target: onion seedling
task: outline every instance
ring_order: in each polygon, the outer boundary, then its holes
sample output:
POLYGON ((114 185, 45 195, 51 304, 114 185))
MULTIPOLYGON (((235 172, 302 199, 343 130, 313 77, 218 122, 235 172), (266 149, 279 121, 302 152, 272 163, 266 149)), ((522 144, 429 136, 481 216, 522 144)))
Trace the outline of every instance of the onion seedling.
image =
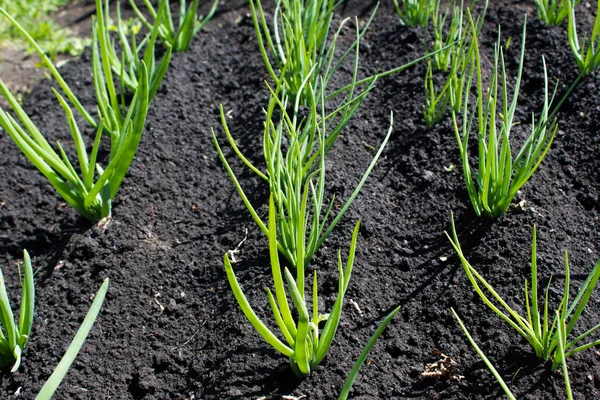
POLYGON ((0 322, 1 326, 0 333, 0 367, 5 367, 12 364, 11 372, 17 371, 21 362, 22 354, 30 335, 33 321, 35 292, 32 267, 30 257, 25 249, 23 262, 24 268, 24 278, 22 284, 21 304, 18 324, 15 323, 15 318, 7 295, 4 278, 0 268, 0 322))
POLYGON ((435 11, 436 4, 436 0, 399 0, 394 0, 394 3, 401 25, 412 26, 421 26, 426 27, 430 18, 435 11))
MULTIPOLYGON (((512 128, 515 124, 514 119, 521 80, 525 48, 526 17, 523 28, 518 70, 513 92, 513 98, 509 101, 507 75, 499 33, 495 49, 494 64, 489 90, 484 90, 482 81, 481 60, 476 36, 473 37, 475 50, 467 74, 468 78, 463 93, 462 130, 458 125, 456 111, 452 111, 452 119, 463 166, 463 172, 470 200, 477 215, 483 215, 494 218, 506 212, 517 193, 535 172, 548 152, 553 141, 558 127, 554 118, 556 110, 549 114, 549 106, 554 98, 554 93, 549 102, 548 89, 548 80, 545 62, 542 58, 545 80, 543 105, 538 121, 532 115, 531 133, 514 159, 511 153, 510 136, 512 128), (474 119, 476 123, 478 146, 478 170, 472 171, 470 164, 468 140, 472 130, 474 119), (468 98, 471 88, 474 69, 477 81, 477 102, 474 110, 470 112, 468 98)), ((476 31, 471 18, 472 31, 476 31)))
MULTIPOLYGON (((286 98, 279 99, 281 80, 276 90, 272 92, 266 114, 266 120, 264 126, 263 143, 266 172, 262 172, 243 155, 237 146, 228 128, 224 111, 221 106, 221 120, 230 146, 248 168, 268 183, 277 207, 278 247, 282 253, 294 267, 301 263, 308 263, 317 250, 323 243, 357 196, 381 154, 392 132, 391 126, 381 146, 352 194, 330 223, 329 219, 334 199, 326 206, 324 198, 325 188, 325 158, 348 120, 360 103, 355 101, 339 106, 333 113, 326 114, 325 107, 324 94, 321 88, 321 101, 317 102, 312 91, 308 91, 311 96, 310 107, 302 118, 301 111, 305 110, 297 98, 290 115, 286 98), (310 218, 301 214, 301 205, 305 195, 311 201, 310 218), (306 224, 310 221, 308 232, 308 244, 304 247, 306 224), (299 247, 303 247, 302 259, 297 258, 299 247), (280 120, 275 120, 276 111, 280 116, 280 120)), ((271 233, 250 202, 226 159, 213 131, 213 139, 219 155, 237 190, 256 223, 267 236, 271 233)))
MULTIPOLYGON (((500 374, 486 356, 476 343, 468 331, 466 327, 453 308, 451 308, 454 317, 457 321, 471 345, 498 382, 505 393, 510 400, 516 400, 516 398, 500 374)), ((564 349, 566 345, 565 338, 566 334, 565 333, 566 325, 564 319, 559 319, 558 334, 559 337, 557 350, 558 356, 562 355, 561 360, 567 398, 569 400, 573 399, 566 361, 564 354, 564 349)))
MULTIPOLYGON (((274 82, 283 80, 282 90, 284 95, 288 96, 293 104, 299 96, 301 105, 309 106, 311 96, 309 92, 313 91, 315 98, 320 101, 318 94, 322 86, 326 87, 345 59, 355 50, 355 72, 352 78, 352 90, 355 86, 359 43, 366 32, 377 10, 377 6, 360 32, 357 18, 355 22, 357 32, 356 39, 334 64, 334 57, 336 50, 337 38, 350 19, 343 20, 329 43, 327 41, 335 7, 340 3, 333 0, 277 0, 273 20, 273 28, 269 27, 260 0, 250 0, 250 7, 260 52, 268 72, 274 82)), ((371 83, 375 78, 371 77, 366 84, 371 83)))
POLYGON ((570 280, 568 255, 565 251, 565 279, 563 297, 556 311, 556 317, 550 322, 548 295, 549 296, 550 281, 545 292, 543 307, 540 311, 538 294, 536 243, 536 227, 534 226, 532 239, 531 278, 531 286, 526 279, 524 286, 525 300, 525 316, 521 315, 506 303, 490 284, 484 279, 466 259, 460 246, 452 217, 452 238, 446 234, 461 261, 462 265, 469 280, 477 293, 487 306, 514 329, 530 344, 538 358, 545 360, 552 359, 552 369, 556 370, 563 359, 578 352, 600 344, 600 339, 584 344, 579 343, 600 328, 600 323, 563 345, 564 355, 557 351, 559 343, 559 333, 563 335, 566 341, 583 312, 600 277, 600 260, 593 268, 570 306, 569 303, 569 292, 570 280), (570 320, 563 332, 559 332, 560 321, 570 320), (495 305, 494 301, 501 306, 495 305))
MULTIPOLYGON (((568 0, 535 0, 538 18, 547 25, 552 25, 556 26, 560 25, 567 16, 568 16, 570 7, 568 0)), ((578 4, 581 0, 577 0, 574 4, 578 4)))
MULTIPOLYGON (((356 224, 352 237, 349 253, 345 269, 342 264, 341 254, 338 250, 338 262, 339 280, 337 297, 330 313, 325 315, 319 314, 316 270, 313 276, 312 295, 312 315, 309 314, 309 307, 306 302, 305 285, 304 241, 297 251, 295 258, 300 260, 296 266, 296 278, 293 277, 288 268, 284 268, 283 278, 279 259, 276 217, 277 212, 274 197, 271 193, 269 201, 268 237, 270 258, 275 294, 267 288, 267 295, 275 321, 285 341, 280 340, 262 321, 256 314, 246 298, 237 280, 229 257, 225 253, 224 264, 228 280, 237 301, 246 317, 259 334, 278 351, 289 358, 292 369, 299 376, 306 376, 318 366, 325 356, 333 340, 340 321, 344 297, 347 290, 352 271, 360 222, 356 224), (284 276, 296 311, 297 319, 293 318, 284 285, 284 276), (319 323, 326 321, 323 329, 319 330, 319 323)), ((306 184, 302 204, 298 204, 302 217, 307 215, 307 201, 310 188, 306 184)))
POLYGON ((424 118, 427 128, 431 128, 440 121, 441 121, 444 116, 450 100, 449 91, 450 80, 447 80, 442 90, 438 93, 436 89, 433 77, 433 69, 431 59, 428 63, 426 75, 424 80, 425 98, 426 103, 423 108, 423 112, 424 118))
MULTIPOLYGON (((436 0, 435 8, 432 14, 433 33, 434 35, 432 43, 433 50, 438 52, 433 55, 433 68, 436 70, 447 71, 450 67, 453 57, 457 56, 455 49, 456 46, 463 46, 460 42, 462 38, 463 22, 463 12, 464 0, 460 0, 460 6, 455 3, 442 15, 440 12, 440 0, 436 0), (451 11, 451 17, 450 22, 446 36, 444 38, 444 28, 445 24, 451 11), (441 49, 446 48, 446 50, 441 49)), ((426 52, 429 53, 428 49, 429 44, 426 38, 426 52)))
POLYGON ((199 5, 199 0, 194 0, 187 6, 186 0, 180 0, 179 17, 177 22, 175 22, 170 8, 169 0, 158 0, 158 7, 159 11, 157 12, 150 0, 144 0, 144 4, 153 20, 151 24, 136 5, 134 0, 130 0, 130 4, 137 15, 150 31, 158 26, 158 34, 165 46, 171 47, 176 52, 183 52, 188 50, 190 46, 192 38, 202 29, 215 13, 219 0, 214 1, 210 10, 205 17, 198 17, 197 12, 199 5), (161 7, 165 9, 165 17, 161 19, 160 14, 161 7))
MULTIPOLYGON (((65 113, 75 145, 81 177, 77 172, 60 143, 57 143, 58 154, 50 145, 3 82, 0 79, 0 92, 8 102, 18 121, 0 107, 0 123, 23 153, 49 181, 66 202, 77 210, 82 215, 94 223, 111 215, 112 202, 135 155, 143 132, 149 104, 148 74, 143 61, 138 86, 128 111, 120 124, 122 128, 111 132, 110 138, 111 142, 108 166, 102 168, 97 162, 98 155, 105 119, 99 123, 92 149, 89 156, 82 136, 72 110, 65 100, 57 91, 53 90, 65 113)), ((94 80, 101 80, 102 74, 97 71, 99 65, 95 64, 94 80)), ((115 114, 107 103, 104 114, 110 116, 115 114)))
MULTIPOLYGON (((144 38, 137 45, 135 33, 131 35, 131 44, 128 40, 121 16, 120 0, 116 3, 116 31, 120 48, 119 53, 109 34, 110 29, 109 0, 105 0, 104 7, 101 0, 96 0, 96 15, 94 23, 93 40, 99 48, 102 61, 102 66, 107 83, 113 86, 111 74, 117 75, 121 84, 121 96, 125 94, 125 89, 135 92, 139 84, 138 79, 142 59, 145 62, 149 77, 149 99, 152 100, 162 82, 171 58, 172 48, 169 42, 165 44, 166 50, 161 60, 157 64, 155 52, 160 23, 166 18, 167 6, 163 1, 159 9, 155 24, 144 38)), ((121 104, 125 106, 125 101, 121 98, 121 104)))
POLYGON ((392 312, 387 315, 377 328, 369 340, 356 361, 348 377, 338 398, 338 400, 346 400, 357 376, 360 369, 366 360, 369 353, 381 335, 395 316, 400 311, 400 306, 397 306, 392 312))
MULTIPOLYGON (((120 45, 122 49, 121 62, 117 54, 115 43, 108 35, 108 0, 103 8, 102 0, 96 0, 96 17, 93 21, 92 30, 92 59, 93 81, 100 120, 103 121, 103 133, 112 136, 119 136, 127 127, 123 124, 125 120, 124 110, 127 106, 124 96, 127 89, 133 92, 137 90, 142 61, 145 62, 149 80, 149 102, 153 98, 166 72, 170 59, 171 51, 168 47, 161 61, 157 65, 155 55, 156 29, 150 32, 137 48, 134 38, 130 47, 120 23, 120 8, 117 4, 117 23, 120 45), (115 75, 120 82, 120 96, 118 96, 115 75), (140 56, 141 50, 145 45, 145 49, 142 60, 140 56)), ((0 12, 25 38, 30 45, 35 50, 58 83, 68 99, 89 124, 94 128, 98 128, 99 122, 86 110, 65 81, 56 67, 26 30, 0 7, 0 12)), ((164 12, 164 6, 159 13, 160 20, 164 12)))
POLYGON ((600 36, 600 2, 598 2, 595 21, 590 37, 584 37, 580 43, 577 31, 577 25, 575 17, 575 7, 576 3, 571 0, 567 0, 569 5, 568 24, 568 39, 571 50, 575 58, 578 67, 583 75, 588 75, 600 67, 600 50, 599 46, 600 36))
MULTIPOLYGON (((477 19, 475 23, 471 25, 474 29, 469 29, 465 35, 462 30, 463 12, 463 5, 461 1, 461 7, 454 7, 451 31, 447 39, 453 38, 457 40, 450 43, 434 42, 434 49, 433 58, 429 62, 424 84, 425 90, 425 103, 423 110, 426 126, 430 128, 442 119, 448 107, 455 112, 461 112, 464 90, 467 80, 467 72, 472 58, 475 52, 476 41, 472 39, 479 34, 487 8, 487 1, 483 13, 477 19), (438 93, 433 77, 433 69, 446 69, 446 64, 450 68, 442 87, 438 93)), ((470 8, 466 8, 470 22, 472 18, 470 8)), ((434 29, 436 29, 434 21, 434 29)))
POLYGON ((80 350, 96 320, 105 298, 110 279, 106 278, 94 298, 94 300, 74 338, 61 360, 36 397, 36 400, 50 400, 65 376, 80 350))

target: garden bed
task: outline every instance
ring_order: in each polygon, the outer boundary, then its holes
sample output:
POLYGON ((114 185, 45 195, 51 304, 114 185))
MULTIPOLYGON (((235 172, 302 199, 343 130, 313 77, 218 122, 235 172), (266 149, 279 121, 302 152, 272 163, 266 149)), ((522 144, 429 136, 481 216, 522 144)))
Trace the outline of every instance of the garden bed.
MULTIPOLYGON (((569 250, 573 296, 600 256, 600 133, 600 80, 598 72, 584 79, 560 110, 558 134, 548 155, 507 214, 493 221, 475 216, 465 188, 458 148, 449 116, 429 130, 422 118, 424 64, 380 80, 326 159, 329 196, 336 194, 335 210, 349 196, 388 130, 390 110, 394 112, 394 131, 386 150, 351 208, 309 266, 319 272, 322 307, 330 309, 337 291, 336 252, 347 255, 353 224, 362 219, 355 264, 338 332, 324 363, 304 381, 295 378, 287 361, 256 334, 234 299, 223 268, 223 253, 237 249, 235 271, 251 304, 262 315, 269 313, 264 288, 271 285, 267 242, 240 199, 215 151, 209 128, 225 141, 217 108, 223 103, 231 130, 245 155, 260 165, 267 76, 247 8, 241 1, 223 1, 218 16, 196 37, 189 52, 174 55, 164 81, 151 107, 139 150, 113 206, 113 218, 107 225, 93 226, 65 204, 5 134, 0 135, 0 261, 14 306, 19 290, 16 264, 25 248, 31 253, 36 277, 36 311, 32 334, 18 372, 0 377, 0 397, 32 399, 52 371, 74 335, 104 277, 110 277, 110 286, 100 317, 55 397, 63 399, 278 399, 285 395, 321 400, 336 398, 358 354, 381 319, 399 304, 401 311, 372 351, 355 384, 351 396, 364 399, 491 399, 505 396, 467 341, 449 311, 454 306, 480 346, 521 399, 565 399, 562 372, 551 372, 519 337, 485 306, 473 290, 443 231, 450 229, 450 212, 454 212, 459 237, 467 258, 511 304, 522 305, 524 279, 529 279, 532 227, 537 223, 540 288, 553 276, 550 297, 555 306, 560 299, 564 272, 564 250, 569 250), (456 372, 439 379, 424 379, 426 364, 440 360, 440 351, 459 363, 456 372)), ((546 57, 552 86, 559 79, 559 96, 578 75, 567 41, 566 26, 548 27, 537 20, 532 2, 493 1, 479 39, 490 59, 500 23, 503 39, 513 42, 506 52, 507 68, 515 73, 524 13, 528 14, 527 51, 514 140, 522 141, 529 128, 531 112, 539 112, 543 99, 542 54, 546 57)), ((378 12, 361 46, 361 75, 387 70, 423 55, 423 29, 400 27, 392 5, 384 5, 378 12)), ((61 110, 45 80, 25 100, 26 110, 51 141, 72 142, 61 110)), ((575 399, 600 399, 600 351, 594 347, 569 358, 568 365, 575 399)), ((94 104, 89 51, 60 70, 76 93, 91 108, 94 104)), ((268 188, 226 153, 259 214, 267 215, 268 188)), ((586 309, 582 329, 600 322, 600 294, 596 291, 586 309)), ((354 1, 339 10, 345 15, 368 16, 367 2, 354 1)), ((350 23, 340 41, 350 44, 354 32, 350 23)))

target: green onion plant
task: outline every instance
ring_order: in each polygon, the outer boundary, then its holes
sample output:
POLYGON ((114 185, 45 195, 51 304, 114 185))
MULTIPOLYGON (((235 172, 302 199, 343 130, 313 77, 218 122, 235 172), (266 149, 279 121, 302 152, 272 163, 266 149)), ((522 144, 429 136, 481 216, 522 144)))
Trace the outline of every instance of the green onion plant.
MULTIPOLYGON (((440 0, 436 0, 435 8, 432 14, 433 36, 431 43, 434 52, 439 51, 433 55, 432 61, 434 70, 447 71, 451 65, 452 59, 457 57, 461 53, 457 53, 457 47, 465 45, 460 42, 462 38, 464 7, 464 0, 461 0, 459 5, 455 3, 443 14, 440 13, 440 0), (446 35, 444 37, 444 29, 446 21, 450 21, 446 35), (451 15, 450 19, 447 18, 451 15), (441 49, 446 48, 446 50, 441 49)), ((429 53, 429 42, 426 38, 426 52, 429 53)))
MULTIPOLYGON (((224 262, 227 277, 235 297, 246 317, 259 334, 278 351, 289 358, 292 369, 299 376, 306 376, 318 366, 325 356, 333 340, 340 321, 344 297, 347 290, 352 271, 360 222, 356 224, 352 237, 349 254, 345 268, 343 267, 340 250, 338 253, 338 267, 339 275, 338 294, 330 314, 319 314, 316 270, 313 275, 312 286, 312 313, 306 300, 305 279, 305 263, 301 260, 296 266, 296 278, 292 275, 288 268, 284 268, 283 275, 279 259, 276 217, 277 213, 274 196, 271 194, 269 202, 268 241, 275 295, 267 288, 267 296, 273 315, 284 341, 277 337, 262 321, 256 314, 246 298, 237 280, 229 257, 225 253, 224 262), (289 294, 296 312, 292 312, 285 289, 284 278, 287 284, 289 294), (319 329, 319 323, 326 321, 322 330, 319 329)), ((304 260, 303 250, 306 244, 304 240, 297 250, 296 259, 304 260)), ((303 216, 307 214, 307 195, 305 195, 300 211, 303 216)))
POLYGON ((600 50, 599 46, 600 36, 600 2, 598 2, 595 21, 590 37, 583 37, 581 41, 577 32, 577 24, 575 16, 575 7, 576 3, 571 0, 567 0, 569 5, 568 22, 568 39, 571 50, 575 58, 578 67, 583 75, 588 75, 600 67, 600 50))
MULTIPOLYGON (((350 19, 346 18, 340 25, 332 39, 328 41, 334 9, 340 3, 333 0, 277 0, 272 24, 270 28, 260 0, 250 0, 250 7, 260 52, 268 72, 274 82, 282 81, 282 92, 294 103, 299 96, 301 105, 309 106, 312 91, 317 101, 321 100, 318 94, 321 90, 321 86, 327 87, 333 76, 339 69, 345 59, 355 51, 355 69, 350 86, 354 89, 355 85, 359 43, 366 32, 377 10, 377 6, 360 33, 358 27, 358 22, 355 18, 356 31, 356 39, 334 63, 334 58, 338 37, 350 19)), ((376 78, 368 79, 369 83, 376 78)))
POLYGON ((450 82, 448 79, 442 89, 438 92, 434 80, 432 62, 430 59, 428 63, 426 75, 424 80, 425 100, 426 102, 423 108, 423 112, 424 118, 427 128, 431 128, 440 121, 441 121, 444 116, 449 105, 450 98, 449 93, 450 95, 449 86, 450 82))
MULTIPOLYGON (((570 9, 569 0, 535 0, 538 18, 547 25, 552 25, 557 26, 561 24, 568 15, 570 9)), ((579 3, 581 0, 576 0, 575 4, 579 3)))
MULTIPOLYGON (((321 89, 321 102, 317 102, 311 94, 311 104, 304 117, 300 116, 303 109, 298 98, 289 113, 287 98, 280 99, 281 80, 276 90, 272 90, 264 124, 263 145, 266 171, 262 172, 245 157, 237 146, 227 126, 225 114, 221 106, 221 119, 229 144, 241 161, 253 172, 268 183, 277 208, 278 246, 281 252, 293 266, 309 262, 355 199, 380 156, 392 132, 391 126, 382 144, 353 193, 331 221, 329 221, 335 198, 326 206, 325 201, 325 159, 336 139, 358 105, 350 103, 340 107, 328 114, 325 109, 324 94, 321 89), (302 206, 306 201, 310 201, 311 206, 305 215, 302 206), (305 233, 308 237, 308 243, 304 247, 305 233), (276 119, 275 114, 277 110, 280 118, 276 119), (303 252, 297 252, 302 246, 303 252), (298 254, 302 255, 301 259, 297 258, 298 254)), ((226 158, 213 131, 213 139, 219 155, 237 190, 256 223, 268 237, 271 233, 248 199, 226 158)))
MULTIPOLYGON (((505 393, 510 400, 515 400, 516 398, 500 374, 478 346, 453 308, 450 308, 453 314, 471 345, 477 353, 498 382, 505 393)), ((564 349, 566 345, 565 338, 566 334, 565 333, 566 325, 564 320, 559 319, 558 335, 559 337, 557 351, 559 355, 564 355, 564 349)), ((561 361, 565 385, 566 394, 568 400, 572 400, 573 398, 566 361, 566 357, 562 356, 561 361)))
MULTIPOLYGON (((558 126, 553 118, 556 111, 549 113, 549 106, 555 97, 549 100, 547 71, 544 58, 543 65, 545 78, 543 106, 537 121, 532 115, 531 133, 514 159, 511 152, 510 135, 515 123, 514 119, 521 80, 525 47, 525 19, 517 75, 513 91, 512 99, 509 99, 508 80, 499 33, 495 49, 494 64, 489 89, 485 91, 482 80, 481 59, 477 43, 467 73, 467 79, 463 94, 462 129, 458 125, 457 114, 453 109, 452 116, 455 133, 461 156, 465 180, 470 200, 477 215, 483 215, 494 218, 506 212, 518 191, 530 178, 539 166, 549 150, 556 133, 558 126), (469 154, 469 135, 476 128, 478 144, 478 168, 472 171, 469 154), (476 75, 477 102, 474 111, 469 111, 468 95, 471 90, 473 74, 476 75)), ((477 42, 477 36, 472 39, 477 42)))
MULTIPOLYGON (((169 52, 153 72, 155 80, 150 88, 148 68, 144 60, 138 60, 136 85, 131 102, 126 106, 124 98, 124 79, 121 80, 121 92, 119 96, 111 58, 114 53, 114 42, 109 45, 103 21, 107 15, 103 12, 101 0, 96 1, 99 19, 93 23, 92 58, 92 68, 93 84, 96 96, 99 118, 99 123, 88 113, 64 80, 54 65, 24 29, 1 8, 0 11, 27 39, 36 50, 67 96, 68 102, 57 90, 53 91, 65 113, 74 142, 77 155, 78 171, 61 145, 57 142, 58 152, 53 149, 3 82, 0 79, 0 94, 6 99, 16 118, 0 107, 0 124, 26 156, 50 182, 64 200, 90 221, 95 222, 111 215, 112 202, 135 155, 143 132, 151 95, 155 93, 168 64, 169 52), (89 154, 72 109, 68 101, 75 107, 89 124, 97 131, 89 154), (99 165, 98 155, 102 134, 110 137, 110 147, 108 164, 105 168, 99 165)), ((155 67, 154 41, 150 36, 144 58, 155 67)), ((125 76, 122 62, 119 77, 125 76)))
POLYGON ((394 0, 394 4, 400 21, 401 25, 412 26, 420 26, 424 27, 427 26, 429 20, 436 10, 436 0, 398 0, 394 0))
POLYGON ((50 400, 61 383, 80 350, 96 320, 105 298, 110 279, 106 278, 94 298, 94 300, 73 340, 67 349, 66 352, 57 366, 36 397, 36 400, 50 400))
POLYGON ((186 0, 180 0, 179 5, 179 15, 177 20, 175 20, 171 11, 169 0, 158 0, 158 13, 150 0, 143 0, 146 8, 152 20, 152 24, 138 8, 134 0, 130 0, 130 4, 137 15, 147 28, 151 31, 157 27, 159 36, 161 40, 166 46, 171 48, 176 52, 183 52, 188 50, 190 46, 192 38, 202 29, 215 13, 219 0, 214 1, 210 10, 207 15, 203 17, 199 17, 197 13, 199 5, 199 0, 193 0, 188 6, 186 0), (165 11, 164 18, 160 16, 162 7, 165 11))
MULTIPOLYGON (((54 93, 64 110, 75 145, 80 176, 59 142, 57 143, 58 153, 52 148, 36 125, 31 120, 22 108, 17 99, 13 96, 4 83, 0 79, 0 93, 4 96, 17 119, 0 107, 0 124, 26 156, 49 181, 66 202, 77 210, 82 215, 94 223, 111 215, 111 204, 136 153, 144 128, 148 107, 149 88, 146 67, 142 61, 138 87, 128 111, 121 125, 123 129, 112 132, 110 138, 110 151, 108 165, 104 168, 97 164, 104 121, 99 123, 90 155, 88 154, 86 145, 72 110, 65 99, 53 88, 54 93)), ((99 78, 95 73, 95 79, 99 78)))
POLYGON ((364 363, 370 351, 389 324, 400 310, 400 305, 387 315, 377 328, 369 340, 356 361, 346 381, 338 398, 338 400, 346 400, 357 376, 360 369, 364 363))
MULTIPOLYGON (((165 2, 161 3, 156 18, 156 23, 138 45, 135 33, 132 33, 130 41, 127 37, 127 28, 121 17, 120 1, 117 1, 115 26, 119 47, 119 53, 114 41, 110 36, 111 24, 109 0, 105 0, 104 5, 101 0, 96 0, 96 14, 93 24, 93 48, 100 54, 102 62, 101 66, 109 92, 115 101, 119 100, 121 105, 126 105, 123 97, 127 91, 136 92, 139 83, 138 78, 142 60, 144 62, 148 71, 149 85, 149 99, 152 100, 162 82, 171 58, 172 48, 169 43, 165 43, 166 50, 161 60, 157 63, 156 52, 156 45, 160 24, 165 19, 168 8, 165 2), (119 78, 121 99, 116 94, 116 86, 113 82, 113 75, 119 78)), ((115 103, 112 108, 117 108, 115 103)))
POLYGON ((41 59, 43 65, 48 69, 63 91, 69 100, 86 121, 95 128, 97 128, 98 123, 84 107, 75 95, 59 72, 55 65, 38 44, 22 25, 17 22, 6 10, 0 7, 0 14, 10 22, 18 32, 20 32, 32 48, 34 49, 41 59))
POLYGON ((520 315, 516 310, 508 305, 496 291, 470 264, 465 257, 459 243, 453 219, 452 220, 452 239, 446 232, 447 236, 460 259, 466 274, 478 295, 488 307, 514 329, 530 344, 538 358, 545 360, 552 360, 552 370, 556 370, 563 359, 578 352, 600 344, 600 339, 583 344, 581 342, 600 328, 600 323, 564 344, 562 351, 558 348, 561 334, 566 342, 583 312, 600 277, 600 261, 595 265, 571 304, 569 304, 570 277, 569 270, 568 253, 565 251, 565 279, 563 296, 556 310, 556 317, 552 319, 552 314, 549 314, 549 295, 550 281, 546 288, 543 305, 540 309, 538 294, 536 245, 536 229, 534 225, 532 243, 531 284, 526 280, 524 285, 525 301, 525 316, 520 315), (566 328, 561 332, 560 321, 568 321, 566 328))
POLYGON ((0 333, 0 367, 4 367, 12 365, 11 372, 17 371, 20 365, 22 357, 22 353, 30 336, 33 320, 35 292, 31 262, 28 252, 25 249, 23 262, 24 268, 24 274, 22 285, 21 303, 18 324, 16 323, 6 290, 4 278, 0 269, 0 322, 1 326, 0 333))
MULTIPOLYGON (((476 42, 473 38, 479 35, 487 8, 487 1, 483 12, 470 27, 473 27, 463 32, 463 3, 459 6, 454 6, 451 25, 446 41, 442 40, 443 21, 438 29, 435 20, 441 17, 436 13, 434 20, 434 30, 439 30, 433 45, 434 51, 430 59, 424 82, 425 96, 425 103, 423 110, 426 126, 430 128, 439 122, 444 116, 448 108, 456 112, 460 112, 467 79, 467 72, 475 51, 476 42), (444 74, 446 79, 440 79, 441 90, 434 80, 434 71, 440 71, 437 75, 444 74), (451 43, 449 39, 454 39, 451 43)), ((466 8, 470 22, 472 19, 470 8, 466 8)), ((446 19, 447 14, 442 19, 446 19)))

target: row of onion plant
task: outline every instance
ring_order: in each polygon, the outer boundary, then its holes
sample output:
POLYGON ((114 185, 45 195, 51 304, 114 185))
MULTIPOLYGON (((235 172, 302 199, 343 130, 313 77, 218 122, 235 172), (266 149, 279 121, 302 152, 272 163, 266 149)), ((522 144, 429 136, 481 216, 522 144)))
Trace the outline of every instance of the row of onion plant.
MULTIPOLYGON (((274 87, 267 85, 270 94, 263 131, 264 168, 257 166, 242 153, 229 129, 224 111, 221 106, 221 120, 229 146, 247 168, 269 185, 268 221, 264 222, 256 206, 252 204, 227 159, 214 131, 213 138, 216 149, 241 198, 258 226, 268 238, 274 293, 267 288, 267 299, 280 334, 276 335, 255 313, 237 280, 231 260, 226 253, 224 260, 227 277, 235 298, 248 320, 264 340, 289 359, 292 370, 299 376, 309 375, 323 360, 334 339, 341 316, 345 294, 350 283, 358 237, 360 222, 355 225, 345 266, 340 251, 337 258, 339 278, 337 297, 330 312, 324 313, 319 308, 316 271, 312 278, 312 295, 308 294, 306 271, 314 255, 323 244, 359 193, 380 156, 392 132, 392 121, 380 147, 355 189, 334 217, 332 212, 335 198, 326 201, 326 181, 325 160, 339 136, 374 86, 380 75, 358 80, 360 42, 376 11, 361 30, 356 19, 356 38, 338 59, 334 59, 338 37, 350 20, 343 20, 338 29, 330 35, 334 9, 338 3, 331 0, 317 1, 277 1, 271 28, 268 23, 260 0, 250 2, 259 49, 274 87), (344 61, 353 56, 351 82, 346 86, 333 91, 330 83, 344 61), (280 263, 279 254, 284 255, 287 266, 280 263)), ((395 309, 381 324, 358 359, 339 398, 345 399, 369 351, 399 309, 395 309)), ((390 73, 407 68, 403 66, 390 73)))
MULTIPOLYGON (((117 42, 109 36, 109 1, 96 0, 96 15, 93 19, 92 34, 92 76, 96 102, 97 120, 83 105, 50 59, 26 30, 1 7, 0 15, 10 22, 38 54, 64 93, 51 88, 63 110, 74 142, 76 161, 71 160, 61 144, 57 142, 57 151, 50 145, 42 132, 30 118, 2 80, 0 80, 0 92, 10 107, 9 112, 0 107, 0 124, 24 154, 48 180, 64 200, 90 221, 97 222, 111 215, 113 200, 133 160, 141 139, 150 102, 157 92, 169 65, 172 50, 182 51, 188 48, 191 38, 215 12, 216 1, 209 15, 200 22, 196 19, 197 0, 187 10, 183 1, 179 31, 175 36, 169 2, 159 1, 158 11, 150 10, 155 22, 151 25, 144 19, 149 31, 138 44, 135 34, 128 40, 121 17, 120 6, 117 1, 117 42), (89 128, 96 131, 90 154, 73 108, 82 116, 89 128), (103 136, 109 137, 110 145, 107 165, 101 166, 99 156, 103 136), (161 60, 156 59, 157 38, 162 39, 165 50, 161 60)), ((0 270, 0 366, 11 366, 11 372, 16 372, 21 363, 23 351, 31 335, 35 300, 34 278, 29 254, 24 250, 24 273, 19 320, 16 324, 0 270)), ((82 346, 97 317, 104 300, 109 282, 107 277, 100 288, 81 326, 60 362, 35 399, 49 400, 60 384, 82 346)))

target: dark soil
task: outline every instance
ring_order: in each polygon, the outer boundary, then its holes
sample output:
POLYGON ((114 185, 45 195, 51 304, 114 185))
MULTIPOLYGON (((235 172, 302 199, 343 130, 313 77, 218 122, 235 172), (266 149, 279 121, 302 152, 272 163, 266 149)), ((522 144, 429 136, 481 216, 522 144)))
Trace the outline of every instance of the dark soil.
MULTIPOLYGON (((448 229, 452 211, 466 256, 509 302, 522 309, 524 280, 530 278, 531 227, 538 225, 538 260, 542 287, 552 275, 551 302, 556 307, 564 277, 564 250, 569 251, 573 295, 600 256, 600 134, 600 77, 596 73, 582 81, 560 112, 560 130, 546 160, 514 202, 522 204, 495 221, 475 217, 466 194, 454 132, 448 117, 431 129, 426 129, 422 117, 424 65, 380 81, 336 145, 327 162, 329 196, 336 194, 336 205, 349 196, 388 129, 390 110, 394 111, 394 134, 383 156, 353 206, 312 262, 319 272, 321 304, 330 309, 337 288, 336 251, 347 254, 353 224, 362 219, 357 257, 340 327, 326 360, 310 377, 298 381, 291 372, 286 359, 267 345, 252 329, 234 299, 224 273, 222 255, 240 244, 236 274, 252 305, 271 325, 264 288, 271 285, 266 241, 245 208, 217 156, 210 134, 211 126, 223 143, 224 137, 218 114, 219 103, 228 111, 230 128, 247 156, 261 165, 262 112, 268 98, 263 81, 267 78, 244 1, 223 1, 220 15, 197 37, 189 53, 175 55, 162 87, 154 100, 139 151, 114 205, 112 222, 105 227, 93 227, 63 202, 5 134, 0 136, 0 259, 15 310, 19 291, 16 264, 25 248, 32 254, 36 277, 36 310, 33 331, 18 372, 0 377, 0 398, 32 398, 53 370, 74 335, 104 277, 111 277, 110 287, 100 317, 56 396, 61 399, 278 399, 285 395, 318 399, 335 399, 358 354, 381 319, 399 303, 403 308, 370 355, 351 393, 354 399, 491 399, 504 397, 498 385, 468 343, 449 312, 454 306, 476 340, 521 399, 565 399, 562 373, 539 361, 520 337, 489 310, 475 294, 443 232, 448 229), (440 360, 439 351, 459 363, 455 378, 423 379, 426 364, 440 360)), ((514 74, 524 13, 528 14, 526 65, 514 136, 517 143, 527 131, 531 112, 539 111, 543 96, 542 54, 546 57, 552 83, 558 81, 562 93, 578 73, 566 40, 566 25, 548 28, 536 20, 533 4, 500 0, 491 4, 480 40, 489 55, 500 23, 504 39, 512 37, 506 65, 514 74)), ((423 54, 423 30, 401 27, 389 3, 380 10, 361 48, 361 73, 367 74, 397 66, 423 54)), ((25 100, 28 112, 49 139, 70 143, 68 128, 47 82, 41 82, 25 100)), ((600 399, 600 352, 594 347, 569 358, 569 372, 576 399, 600 399)), ((64 67, 62 72, 91 110, 93 106, 89 53, 64 67)), ((245 170, 230 151, 226 152, 258 212, 266 216, 267 188, 245 170)), ((600 293, 593 294, 577 332, 600 321, 600 293)), ((370 2, 354 2, 342 10, 345 16, 368 9, 370 2)), ((341 42, 351 42, 353 29, 348 25, 341 42)))

